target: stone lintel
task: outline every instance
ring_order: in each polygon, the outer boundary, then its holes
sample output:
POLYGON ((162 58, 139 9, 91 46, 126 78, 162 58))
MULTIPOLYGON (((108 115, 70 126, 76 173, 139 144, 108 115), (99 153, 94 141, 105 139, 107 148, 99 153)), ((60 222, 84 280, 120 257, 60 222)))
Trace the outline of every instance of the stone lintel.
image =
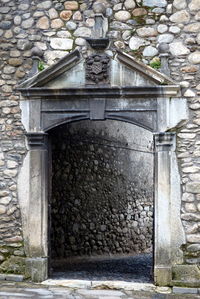
POLYGON ((177 86, 171 86, 164 85, 160 86, 133 86, 129 87, 125 86, 121 87, 95 86, 89 86, 81 88, 61 88, 63 89, 55 88, 40 87, 26 88, 17 88, 25 98, 29 100, 34 100, 39 98, 42 99, 53 99, 51 100, 60 99, 70 99, 71 101, 72 96, 74 99, 93 98, 115 98, 113 99, 120 98, 152 98, 159 97, 163 98, 163 96, 170 97, 175 97, 177 94, 177 86))

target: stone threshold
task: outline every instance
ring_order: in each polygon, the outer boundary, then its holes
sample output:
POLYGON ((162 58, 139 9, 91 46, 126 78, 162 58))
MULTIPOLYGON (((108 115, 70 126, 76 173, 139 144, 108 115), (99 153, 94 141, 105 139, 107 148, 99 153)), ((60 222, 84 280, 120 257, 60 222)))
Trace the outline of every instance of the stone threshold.
POLYGON ((171 293, 172 289, 169 287, 158 287, 151 283, 144 283, 120 281, 109 281, 83 280, 61 279, 48 279, 44 281, 43 280, 42 284, 48 286, 60 286, 68 288, 77 289, 95 289, 104 290, 102 289, 111 290, 116 290, 133 291, 137 291, 154 292, 163 293, 168 294, 166 293, 171 293))
POLYGON ((177 294, 200 294, 200 288, 184 287, 172 286, 174 287, 163 287, 157 286, 151 283, 134 282, 118 281, 109 281, 83 280, 61 279, 48 279, 40 283, 46 286, 56 286, 68 288, 73 289, 79 289, 102 290, 110 290, 133 291, 139 291, 159 293, 164 294, 168 294, 172 293, 177 294))

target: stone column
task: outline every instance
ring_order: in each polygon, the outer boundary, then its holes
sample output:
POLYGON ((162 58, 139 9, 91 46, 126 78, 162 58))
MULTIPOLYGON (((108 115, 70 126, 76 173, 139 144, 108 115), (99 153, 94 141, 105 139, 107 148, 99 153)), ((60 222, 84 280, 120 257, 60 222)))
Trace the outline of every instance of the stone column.
POLYGON ((28 142, 29 150, 29 193, 28 218, 28 228, 29 230, 27 244, 28 244, 27 249, 29 258, 27 260, 27 268, 31 275, 32 280, 38 282, 47 279, 48 261, 48 148, 47 137, 48 135, 42 132, 36 133, 32 132, 26 134, 28 142))
POLYGON ((154 280, 157 285, 164 286, 170 285, 172 280, 171 261, 171 172, 172 162, 171 153, 174 148, 175 133, 159 133, 154 135, 155 141, 155 192, 154 233, 154 280))

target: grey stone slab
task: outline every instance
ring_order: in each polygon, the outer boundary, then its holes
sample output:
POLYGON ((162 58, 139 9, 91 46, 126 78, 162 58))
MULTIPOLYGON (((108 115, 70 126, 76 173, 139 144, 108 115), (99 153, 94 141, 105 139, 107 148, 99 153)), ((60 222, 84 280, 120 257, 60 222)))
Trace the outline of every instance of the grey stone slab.
POLYGON ((22 292, 18 293, 14 292, 11 292, 7 291, 9 292, 3 291, 5 292, 0 292, 0 298, 7 298, 9 295, 10 297, 8 298, 14 298, 14 297, 23 298, 30 298, 34 295, 30 294, 29 294, 22 292), (2 297, 2 296, 6 296, 6 297, 2 297), (12 295, 13 297, 11 297, 12 295))
POLYGON ((179 287, 173 287, 173 293, 178 294, 196 294, 198 293, 198 289, 197 288, 193 288, 179 287))
POLYGON ((120 291, 110 290, 78 290, 77 293, 86 297, 87 298, 94 298, 105 297, 105 296, 110 298, 112 297, 116 297, 121 298, 119 297, 124 296, 124 293, 120 291))
POLYGON ((0 274, 0 281, 14 281, 19 282, 23 281, 24 277, 23 275, 7 274, 0 274))

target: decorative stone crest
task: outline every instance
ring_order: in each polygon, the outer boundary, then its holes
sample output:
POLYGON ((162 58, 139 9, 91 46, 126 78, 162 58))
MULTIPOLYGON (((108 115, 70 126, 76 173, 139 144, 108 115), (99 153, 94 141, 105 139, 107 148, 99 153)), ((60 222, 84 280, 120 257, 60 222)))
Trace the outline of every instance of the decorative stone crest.
POLYGON ((104 54, 105 55, 95 54, 86 58, 86 83, 89 84, 98 84, 96 83, 105 84, 109 84, 110 79, 109 76, 109 64, 110 60, 108 56, 104 54))

